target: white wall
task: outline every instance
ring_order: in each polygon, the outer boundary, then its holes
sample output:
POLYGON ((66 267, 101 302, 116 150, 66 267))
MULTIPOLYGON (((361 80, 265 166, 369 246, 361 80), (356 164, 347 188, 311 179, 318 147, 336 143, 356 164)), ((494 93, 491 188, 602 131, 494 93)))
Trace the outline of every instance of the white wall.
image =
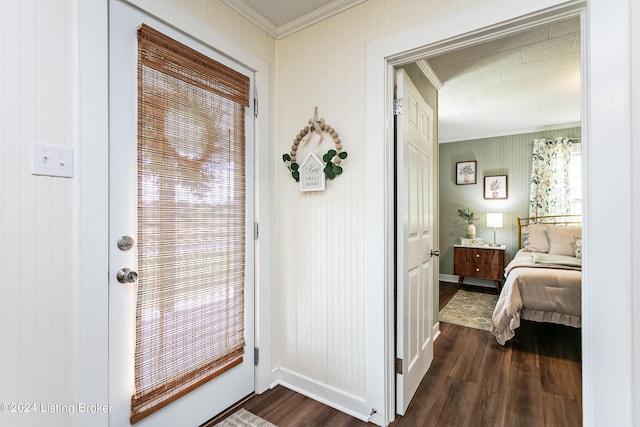
POLYGON ((585 240, 583 294, 583 400, 586 426, 617 425, 634 425, 634 371, 640 354, 635 354, 640 336, 633 322, 634 305, 633 298, 640 280, 634 267, 638 254, 631 251, 638 246, 632 239, 638 228, 637 216, 633 217, 633 206, 638 200, 638 176, 633 172, 632 154, 639 135, 632 133, 632 90, 640 81, 638 73, 631 74, 632 56, 630 6, 635 0, 618 0, 613 2, 591 1, 588 5, 588 36, 587 67, 585 77, 588 110, 584 112, 586 127, 586 154, 583 169, 586 173, 585 200, 585 240), (613 188, 608 182, 621 183, 613 188))
MULTIPOLYGON (((371 419, 379 423, 382 400, 375 396, 381 383, 374 377, 384 374, 368 363, 367 294, 382 283, 367 281, 367 251, 372 250, 371 239, 365 228, 368 215, 365 202, 368 193, 381 193, 383 189, 366 181, 366 169, 373 168, 384 174, 384 164, 366 164, 367 152, 371 147, 366 137, 365 117, 368 94, 366 90, 366 48, 370 41, 421 23, 443 17, 480 4, 474 1, 463 4, 444 0, 426 2, 421 0, 403 1, 401 8, 396 1, 371 0, 277 42, 277 79, 275 151, 277 155, 288 153, 293 139, 313 114, 314 107, 338 131, 349 156, 345 162, 343 175, 327 183, 327 191, 320 193, 301 193, 282 162, 276 165, 276 189, 275 216, 278 220, 278 237, 281 243, 279 261, 280 317, 277 365, 284 383, 364 419, 376 408, 379 414, 371 419)), ((330 144, 325 147, 312 147, 317 152, 324 153, 330 144)), ((302 161, 310 149, 305 147, 299 157, 302 161)), ((380 320, 385 316, 382 310, 377 314, 380 320)), ((384 336, 384 330, 379 329, 379 337, 384 336)), ((381 228, 374 233, 383 234, 381 228)))
POLYGON ((76 284, 72 281, 74 251, 72 232, 75 216, 74 179, 56 178, 31 175, 31 144, 35 141, 67 146, 74 146, 74 92, 73 1, 44 1, 4 2, 0 3, 0 37, 2 48, 0 55, 0 257, 0 403, 38 403, 34 413, 19 414, 0 412, 0 426, 43 425, 53 419, 62 426, 69 417, 62 414, 53 417, 40 411, 40 402, 67 403, 72 402, 74 389, 74 325, 76 284))
MULTIPOLYGON (((640 341, 637 337, 640 326, 640 291, 637 284, 640 279, 640 263, 635 262, 632 274, 634 284, 632 313, 633 317, 632 331, 634 331, 636 337, 633 341, 634 369, 634 420, 640 421, 640 341)), ((640 3, 634 2, 630 4, 631 10, 631 57, 632 65, 630 71, 632 78, 631 113, 637 115, 640 110, 640 84, 636 84, 640 73, 640 3)), ((640 218, 640 168, 632 168, 632 196, 633 204, 631 218, 640 218)), ((640 164, 640 124, 639 120, 633 120, 630 142, 632 146, 632 155, 631 160, 634 165, 640 164)), ((633 228, 631 258, 637 260, 640 256, 640 227, 633 228)))

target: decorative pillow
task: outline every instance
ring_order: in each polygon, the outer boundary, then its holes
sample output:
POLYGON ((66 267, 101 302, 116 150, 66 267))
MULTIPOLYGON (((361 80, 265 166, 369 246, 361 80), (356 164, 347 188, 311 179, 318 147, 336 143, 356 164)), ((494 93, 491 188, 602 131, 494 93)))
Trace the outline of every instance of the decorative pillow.
POLYGON ((523 243, 522 247, 523 251, 545 253, 549 252, 550 246, 546 231, 549 225, 544 224, 531 224, 522 228, 522 235, 523 243))
POLYGON ((580 236, 574 236, 575 244, 575 257, 579 259, 581 259, 582 251, 582 237, 580 236))
POLYGON ((547 234, 549 241, 549 254, 560 255, 575 257, 576 255, 576 243, 575 236, 581 237, 581 227, 568 227, 561 226, 557 227, 549 227, 547 230, 547 234))

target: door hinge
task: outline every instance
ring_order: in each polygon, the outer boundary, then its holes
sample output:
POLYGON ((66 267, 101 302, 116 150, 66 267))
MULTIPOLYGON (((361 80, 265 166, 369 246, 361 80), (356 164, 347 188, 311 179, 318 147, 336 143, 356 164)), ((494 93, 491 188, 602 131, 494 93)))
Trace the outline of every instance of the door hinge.
POLYGON ((403 373, 403 360, 399 358, 396 358, 395 361, 395 370, 396 374, 398 374, 402 375, 403 373))
POLYGON ((256 347, 254 347, 254 365, 257 366, 259 362, 259 349, 256 347))
POLYGON ((256 98, 254 98, 254 117, 258 118, 258 99, 256 98))
POLYGON ((393 112, 394 115, 399 115, 403 113, 403 99, 401 98, 397 99, 394 99, 393 112))
POLYGON ((258 223, 254 223, 254 240, 258 240, 259 232, 259 228, 258 223))

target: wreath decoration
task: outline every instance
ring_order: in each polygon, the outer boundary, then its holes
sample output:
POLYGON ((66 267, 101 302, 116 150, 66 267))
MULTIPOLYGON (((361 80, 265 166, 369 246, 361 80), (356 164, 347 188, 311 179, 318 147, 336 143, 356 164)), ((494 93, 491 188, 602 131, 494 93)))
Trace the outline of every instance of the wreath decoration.
POLYGON ((299 131, 293 141, 290 153, 283 154, 283 160, 295 181, 299 182, 300 175, 299 170, 299 164, 296 157, 299 145, 310 139, 314 132, 321 136, 321 142, 326 135, 331 135, 336 148, 328 150, 321 158, 325 164, 323 171, 327 178, 333 179, 344 171, 341 165, 342 160, 346 159, 348 154, 346 151, 342 151, 342 146, 340 138, 337 132, 330 125, 326 123, 324 118, 318 118, 318 114, 317 107, 315 107, 313 118, 309 119, 308 125, 299 131))

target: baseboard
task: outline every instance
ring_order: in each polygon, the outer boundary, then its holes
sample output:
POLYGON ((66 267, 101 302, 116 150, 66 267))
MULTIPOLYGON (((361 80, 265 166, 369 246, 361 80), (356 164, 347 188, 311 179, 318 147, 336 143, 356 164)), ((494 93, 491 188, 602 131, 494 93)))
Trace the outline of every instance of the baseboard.
POLYGON ((434 344, 436 340, 437 340, 441 333, 439 327, 440 321, 436 322, 432 329, 432 333, 434 344))
POLYGON ((367 405, 365 399, 345 392, 294 372, 280 367, 277 374, 278 382, 280 385, 347 414, 368 423, 370 409, 367 405))
MULTIPOLYGON (((480 279, 471 277, 467 278, 465 276, 464 283, 466 285, 470 285, 483 287, 494 288, 495 290, 496 285, 494 280, 480 279)), ((439 274, 439 280, 443 282, 452 283, 458 284, 458 275, 439 274)))

